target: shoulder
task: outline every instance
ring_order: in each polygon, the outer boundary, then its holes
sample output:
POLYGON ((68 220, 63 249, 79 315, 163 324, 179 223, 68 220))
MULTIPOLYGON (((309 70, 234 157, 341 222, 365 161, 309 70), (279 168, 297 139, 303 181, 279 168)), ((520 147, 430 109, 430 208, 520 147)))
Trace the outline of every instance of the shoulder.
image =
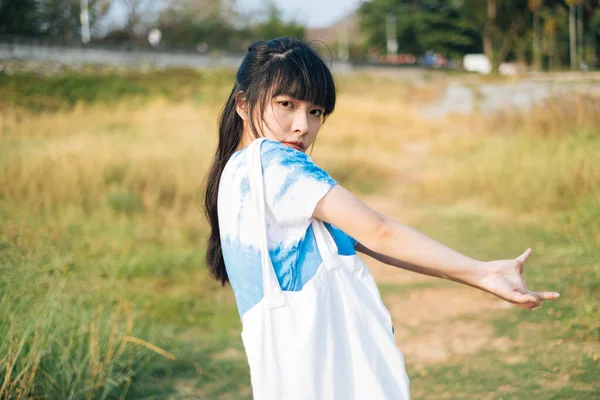
POLYGON ((263 163, 280 162, 295 160, 310 160, 310 157, 304 153, 291 148, 279 142, 271 140, 266 139, 262 140, 261 147, 261 156, 263 160, 263 163))
POLYGON ((263 169, 267 170, 274 167, 285 170, 289 173, 297 173, 303 175, 307 175, 314 179, 321 181, 325 181, 331 184, 335 183, 326 171, 315 164, 311 157, 305 153, 299 151, 289 147, 279 142, 268 140, 264 140, 261 144, 261 157, 263 169))

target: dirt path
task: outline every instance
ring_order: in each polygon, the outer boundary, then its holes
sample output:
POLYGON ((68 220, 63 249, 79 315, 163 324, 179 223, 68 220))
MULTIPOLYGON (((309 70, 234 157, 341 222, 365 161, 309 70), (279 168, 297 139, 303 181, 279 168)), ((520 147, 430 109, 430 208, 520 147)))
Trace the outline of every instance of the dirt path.
MULTIPOLYGON (((479 315, 512 306, 488 294, 469 287, 395 268, 378 262, 366 256, 362 256, 379 285, 387 287, 382 297, 392 316, 395 329, 396 342, 405 356, 407 367, 419 370, 430 364, 449 362, 458 357, 478 352, 482 349, 506 351, 518 344, 505 337, 495 337, 489 324, 481 321, 479 315), (394 294, 394 286, 398 286, 398 293, 394 294)), ((409 225, 417 222, 419 217, 418 210, 402 201, 401 190, 394 193, 382 194, 362 198, 366 203, 376 210, 409 225)), ((429 145, 424 142, 406 144, 398 158, 403 161, 397 167, 400 176, 410 176, 418 179, 419 167, 429 155, 429 145)))
POLYGON ((362 256, 378 283, 387 286, 382 297, 392 316, 394 325, 396 342, 406 358, 406 363, 419 369, 431 363, 448 362, 457 357, 475 353, 482 349, 506 351, 517 344, 504 337, 494 337, 491 326, 479 320, 479 316, 497 310, 512 306, 488 294, 469 287, 451 283, 439 287, 441 280, 390 267, 362 256), (398 285, 398 294, 394 294, 388 285, 398 285))

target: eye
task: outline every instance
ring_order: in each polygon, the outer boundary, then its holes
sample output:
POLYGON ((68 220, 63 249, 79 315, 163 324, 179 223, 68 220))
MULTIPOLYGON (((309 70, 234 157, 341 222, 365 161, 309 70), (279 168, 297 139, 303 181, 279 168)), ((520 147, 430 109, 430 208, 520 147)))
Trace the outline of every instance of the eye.
POLYGON ((292 108, 293 105, 292 102, 285 100, 283 101, 279 101, 278 104, 285 108, 292 108))
POLYGON ((324 110, 320 109, 315 109, 311 111, 311 114, 318 117, 322 117, 324 113, 324 110))

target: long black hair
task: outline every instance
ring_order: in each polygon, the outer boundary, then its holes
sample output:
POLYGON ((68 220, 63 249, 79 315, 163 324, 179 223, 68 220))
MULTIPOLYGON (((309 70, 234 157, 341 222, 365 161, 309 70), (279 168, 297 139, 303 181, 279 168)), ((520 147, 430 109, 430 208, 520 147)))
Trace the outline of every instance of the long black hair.
POLYGON ((236 111, 236 101, 239 95, 244 97, 252 131, 255 137, 262 136, 252 116, 258 115, 262 118, 267 103, 274 97, 283 94, 324 107, 323 120, 335 109, 336 93, 333 77, 328 67, 313 48, 308 44, 299 40, 285 37, 264 41, 257 41, 250 46, 236 74, 236 80, 228 99, 219 116, 219 137, 218 146, 205 182, 205 196, 204 209, 210 225, 210 234, 207 242, 206 261, 212 276, 224 285, 229 281, 222 253, 217 204, 219 184, 223 170, 226 164, 242 140, 243 128, 243 121, 236 111))

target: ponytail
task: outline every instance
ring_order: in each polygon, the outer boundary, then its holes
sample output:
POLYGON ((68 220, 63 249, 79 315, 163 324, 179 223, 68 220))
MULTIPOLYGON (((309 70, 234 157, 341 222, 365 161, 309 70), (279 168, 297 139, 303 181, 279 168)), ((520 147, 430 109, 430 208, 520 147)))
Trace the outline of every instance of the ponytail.
POLYGON ((229 281, 223 257, 218 219, 218 211, 217 207, 218 199, 218 189, 221 176, 226 164, 235 151, 241 139, 243 131, 243 121, 236 111, 236 95, 239 90, 238 85, 235 85, 226 103, 219 116, 219 139, 218 146, 207 176, 205 184, 205 195, 204 210, 210 226, 210 233, 207 242, 207 246, 205 259, 211 273, 212 277, 219 281, 224 285, 229 281))

